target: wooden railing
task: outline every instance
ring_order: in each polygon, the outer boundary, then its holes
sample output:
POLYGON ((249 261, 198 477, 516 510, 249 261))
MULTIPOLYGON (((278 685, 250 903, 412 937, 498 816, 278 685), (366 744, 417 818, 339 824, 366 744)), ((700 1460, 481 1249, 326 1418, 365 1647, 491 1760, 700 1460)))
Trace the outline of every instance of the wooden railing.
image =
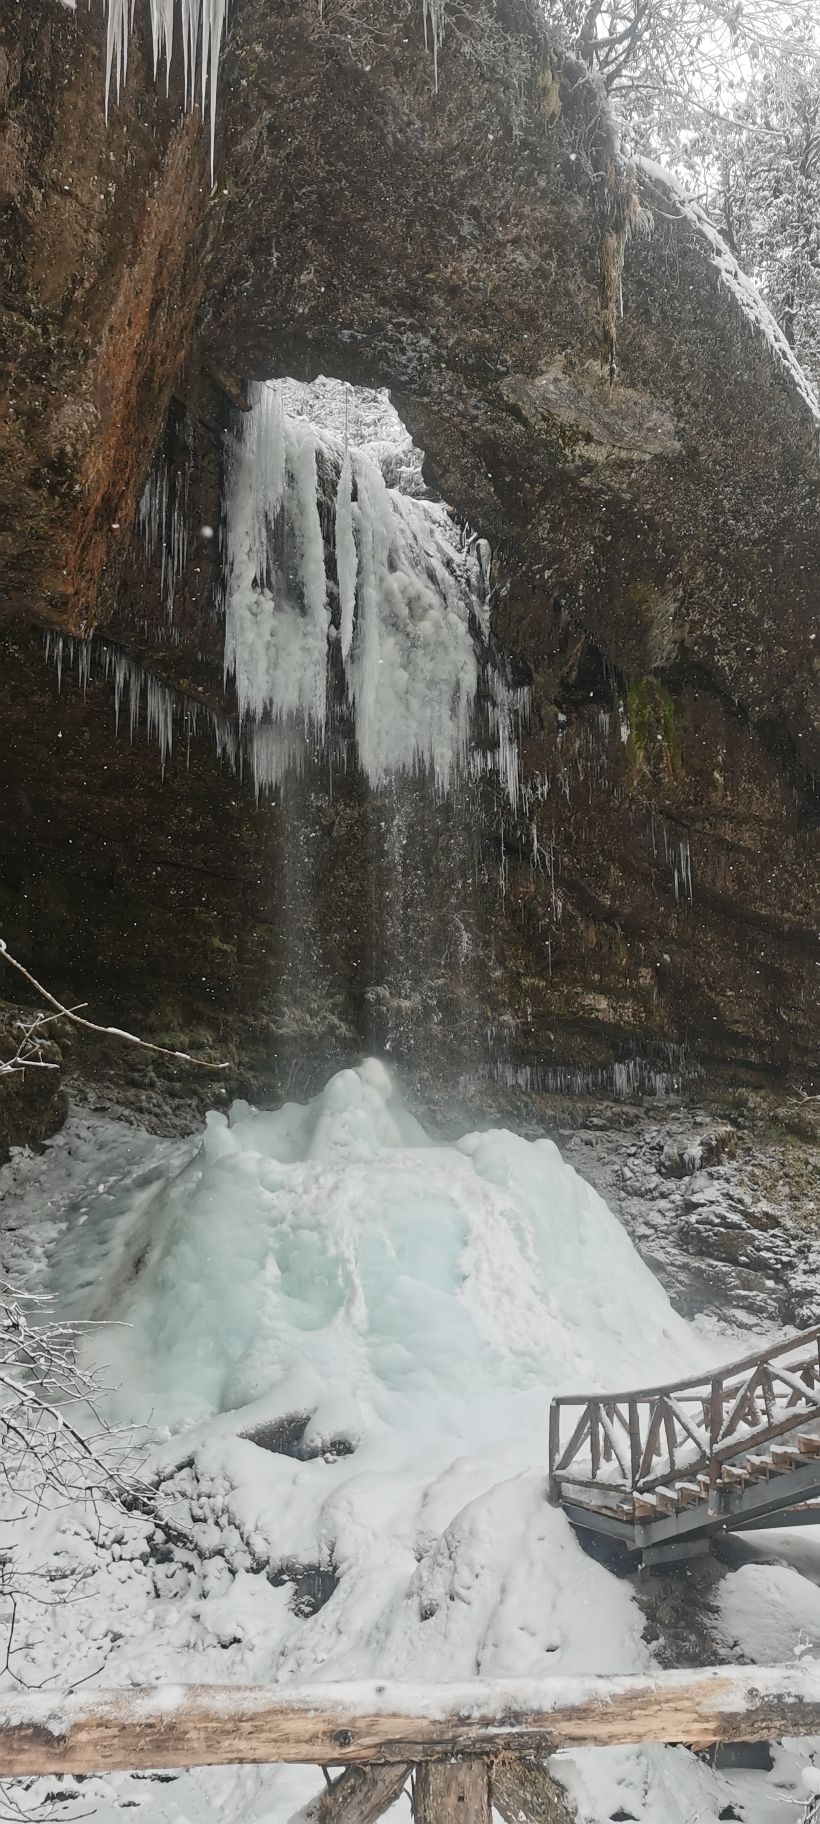
POLYGON ((439 1824, 458 1817, 462 1824, 489 1824, 491 1803, 509 1824, 559 1824, 573 1817, 564 1793, 543 1764, 553 1750, 671 1742, 701 1748, 721 1742, 798 1738, 820 1733, 820 1663, 804 1663, 764 1669, 740 1666, 636 1675, 411 1685, 379 1683, 274 1687, 194 1686, 8 1694, 0 1702, 0 1778, 241 1764, 303 1763, 344 1769, 298 1816, 303 1824, 373 1824, 396 1799, 411 1775, 416 1824, 439 1824))
POLYGON ((820 1325, 767 1349, 733 1362, 713 1374, 620 1393, 562 1396, 553 1400, 550 1411, 549 1455, 551 1500, 559 1501, 563 1484, 631 1492, 652 1490, 674 1477, 707 1471, 714 1484, 728 1460, 820 1418, 820 1325))

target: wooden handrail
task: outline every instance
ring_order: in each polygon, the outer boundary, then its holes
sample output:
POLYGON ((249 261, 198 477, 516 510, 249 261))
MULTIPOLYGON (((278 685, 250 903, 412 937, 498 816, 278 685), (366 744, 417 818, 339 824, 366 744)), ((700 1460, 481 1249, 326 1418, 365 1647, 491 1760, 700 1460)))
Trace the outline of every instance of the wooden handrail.
POLYGON ((702 1374, 691 1374, 685 1378, 642 1388, 612 1391, 608 1389, 585 1393, 557 1394, 552 1402, 559 1407, 583 1405, 593 1400, 604 1400, 608 1403, 646 1400, 658 1396, 690 1390, 694 1393, 709 1386, 717 1379, 724 1381, 743 1371, 814 1342, 820 1342, 820 1325, 795 1333, 788 1339, 722 1365, 717 1369, 705 1369, 702 1374))
POLYGON ((599 1487, 607 1496, 649 1494, 684 1473, 688 1477, 708 1472, 711 1487, 726 1478, 730 1461, 803 1427, 820 1423, 820 1324, 702 1377, 624 1393, 556 1395, 551 1402, 549 1432, 549 1499, 559 1505, 564 1485, 599 1487), (570 1435, 561 1437, 564 1413, 570 1435), (614 1473, 614 1457, 621 1475, 614 1473))
POLYGON ((681 1743, 698 1747, 721 1741, 802 1737, 820 1732, 820 1665, 803 1663, 762 1669, 739 1665, 641 1675, 572 1677, 435 1684, 353 1683, 252 1687, 208 1685, 4 1694, 0 1706, 0 1777, 221 1765, 291 1763, 352 1766, 414 1765, 455 1756, 543 1755, 556 1749, 648 1743, 681 1743))

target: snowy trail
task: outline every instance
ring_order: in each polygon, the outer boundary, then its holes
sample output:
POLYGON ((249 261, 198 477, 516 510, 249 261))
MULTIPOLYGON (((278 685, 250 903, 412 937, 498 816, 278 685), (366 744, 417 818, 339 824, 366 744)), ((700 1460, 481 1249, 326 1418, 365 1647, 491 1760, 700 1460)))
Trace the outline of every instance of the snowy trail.
MULTIPOLYGON (((71 1595, 52 1615, 34 1606, 18 1639, 15 1669, 30 1678, 94 1677, 102 1682, 323 1680, 376 1676, 424 1680, 641 1670, 652 1664, 633 1590, 583 1553, 562 1514, 545 1503, 545 1435, 549 1394, 562 1387, 652 1380, 703 1364, 707 1345, 676 1313, 603 1201, 549 1143, 498 1131, 436 1146, 403 1107, 384 1068, 373 1062, 335 1077, 311 1104, 262 1114, 238 1103, 191 1142, 160 1141, 113 1123, 81 1124, 35 1159, 8 1168, 19 1236, 42 1214, 37 1282, 49 1285, 65 1315, 117 1322, 92 1333, 87 1347, 117 1391, 109 1401, 113 1418, 152 1425, 150 1453, 162 1472, 169 1513, 193 1545, 169 1548, 140 1516, 104 1515, 100 1552, 97 1516, 76 1505, 41 1517, 17 1536, 20 1567, 60 1563, 71 1595)), ((714 1817, 752 1782, 742 1815, 755 1824, 774 1824, 807 1756, 804 1748, 779 1757, 775 1776, 721 1775, 681 1750, 606 1751, 559 1759, 584 1824, 621 1814, 655 1824, 714 1817)), ((160 1824, 207 1824, 214 1817, 278 1824, 317 1787, 311 1770, 205 1771, 161 1785, 131 1775, 82 1785, 104 1824, 132 1804, 160 1824)), ((722 1600, 719 1624, 730 1653, 806 1649, 797 1621, 803 1578, 751 1565, 722 1600)), ((809 1645, 820 1645, 817 1593, 808 1586, 809 1645)))

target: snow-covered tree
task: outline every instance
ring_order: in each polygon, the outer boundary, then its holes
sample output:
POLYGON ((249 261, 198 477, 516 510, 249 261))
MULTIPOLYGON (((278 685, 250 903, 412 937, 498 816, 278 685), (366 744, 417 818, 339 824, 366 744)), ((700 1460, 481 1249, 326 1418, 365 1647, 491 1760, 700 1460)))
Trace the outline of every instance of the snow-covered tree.
POLYGON ((648 152, 670 166, 697 196, 759 287, 798 357, 811 371, 820 369, 820 15, 812 0, 626 0, 544 0, 550 17, 560 26, 575 52, 600 79, 620 120, 627 149, 648 152))

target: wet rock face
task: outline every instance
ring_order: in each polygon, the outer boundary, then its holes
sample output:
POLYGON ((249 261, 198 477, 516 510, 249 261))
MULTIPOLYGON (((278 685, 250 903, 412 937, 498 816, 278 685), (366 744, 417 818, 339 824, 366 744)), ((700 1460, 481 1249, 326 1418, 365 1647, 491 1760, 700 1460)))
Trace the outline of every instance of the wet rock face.
POLYGON ((101 12, 0 0, 0 189, 8 279, 2 310, 13 353, 0 483, 5 637, 0 905, 10 941, 61 985, 106 1013, 263 1063, 273 1048, 285 1082, 299 1048, 321 1065, 397 1038, 397 1055, 471 1059, 510 1083, 566 1063, 592 1068, 684 1043, 710 1073, 807 1075, 812 1044, 816 870, 809 795, 813 708, 810 637, 820 558, 820 487, 811 415, 728 296, 692 227, 661 218, 647 237, 617 176, 596 98, 560 63, 529 0, 499 0, 479 44, 447 38, 435 95, 418 0, 350 0, 343 9, 235 0, 223 72, 216 195, 211 199, 200 126, 152 85, 145 35, 135 37, 125 95, 104 125, 101 12), (396 887, 377 807, 315 766, 307 792, 311 880, 301 879, 287 810, 254 805, 251 788, 217 763, 202 728, 165 769, 141 743, 112 755, 110 690, 56 692, 30 623, 102 633, 200 703, 225 713, 217 542, 198 533, 220 523, 222 437, 251 377, 322 372, 389 387, 426 457, 425 478, 496 545, 495 635, 534 701, 523 757, 528 813, 512 819, 487 792, 455 814, 475 837, 466 953, 450 927, 454 885, 442 858, 454 828, 417 820, 418 876, 406 891, 424 916, 402 977, 374 952, 375 910, 396 887), (155 448, 187 479, 188 554, 170 615, 157 552, 146 566, 130 527, 155 448), (614 373, 604 361, 613 231, 631 215, 614 373), (317 894, 311 940, 294 949, 295 899, 317 894))
POLYGON ((0 320, 7 364, 0 465, 0 560, 4 569, 0 618, 28 617, 76 631, 89 630, 106 612, 131 529, 136 501, 168 408, 172 382, 189 348, 200 285, 197 246, 208 194, 205 153, 196 121, 181 121, 176 92, 169 102, 153 82, 149 35, 139 29, 132 40, 128 88, 106 124, 103 111, 105 25, 100 8, 72 10, 48 0, 1 0, 0 19, 0 215, 5 268, 0 320))

